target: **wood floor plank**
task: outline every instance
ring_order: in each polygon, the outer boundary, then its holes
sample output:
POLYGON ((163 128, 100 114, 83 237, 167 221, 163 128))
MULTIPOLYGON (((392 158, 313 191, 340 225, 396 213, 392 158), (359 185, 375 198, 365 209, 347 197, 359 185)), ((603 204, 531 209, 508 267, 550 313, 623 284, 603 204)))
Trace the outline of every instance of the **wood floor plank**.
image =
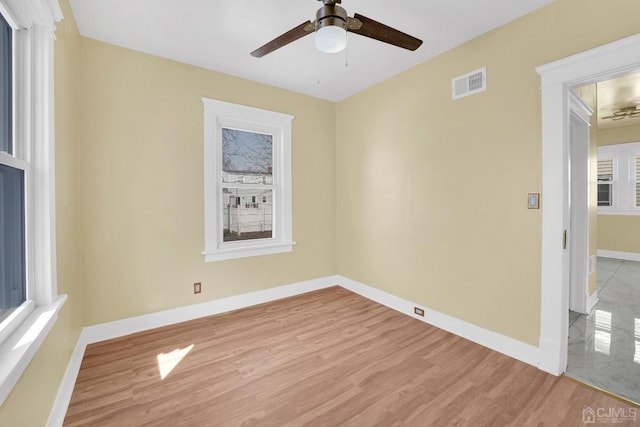
POLYGON ((278 301, 88 345, 65 420, 65 426, 352 426, 507 426, 582 425, 582 411, 586 406, 625 410, 636 409, 625 403, 566 379, 551 376, 535 368, 397 312, 338 287, 334 287, 278 301), (172 359, 174 367, 161 378, 159 359, 172 359))

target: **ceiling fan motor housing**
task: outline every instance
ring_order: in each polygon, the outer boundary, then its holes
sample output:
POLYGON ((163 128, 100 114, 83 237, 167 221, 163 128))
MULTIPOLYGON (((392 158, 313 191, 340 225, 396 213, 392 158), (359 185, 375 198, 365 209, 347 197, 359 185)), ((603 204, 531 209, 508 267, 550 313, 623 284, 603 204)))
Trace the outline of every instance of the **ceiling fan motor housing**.
POLYGON ((346 48, 348 31, 362 36, 413 51, 422 44, 422 40, 416 38, 364 16, 356 14, 352 17, 348 17, 346 10, 339 6, 342 0, 317 0, 324 5, 317 10, 315 22, 307 21, 284 33, 252 52, 252 56, 259 58, 309 34, 315 32, 315 46, 322 53, 337 53, 342 51, 346 48))
POLYGON ((335 4, 327 4, 318 9, 316 14, 315 29, 316 31, 327 26, 337 26, 343 28, 346 32, 347 26, 347 13, 345 9, 335 4))

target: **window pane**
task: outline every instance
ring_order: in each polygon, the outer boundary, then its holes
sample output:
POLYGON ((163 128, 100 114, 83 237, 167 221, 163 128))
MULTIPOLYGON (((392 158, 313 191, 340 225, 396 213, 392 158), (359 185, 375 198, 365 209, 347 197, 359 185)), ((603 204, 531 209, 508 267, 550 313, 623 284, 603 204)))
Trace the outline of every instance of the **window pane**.
POLYGON ((613 158, 599 158, 597 163, 598 169, 598 206, 612 206, 612 193, 613 171, 613 158))
POLYGON ((12 154, 13 149, 12 138, 12 29, 7 23, 4 18, 0 14, 0 150, 12 154))
POLYGON ((273 194, 272 189, 256 188, 223 188, 223 242, 257 239, 272 238, 273 194))
POLYGON ((0 321, 10 313, 11 309, 19 306, 26 300, 25 239, 24 178, 24 171, 0 164, 0 321))
POLYGON ((598 183, 598 206, 612 206, 612 183, 598 183))
POLYGON ((222 178, 224 183, 273 184, 272 171, 273 137, 270 135, 233 129, 222 128, 222 178))

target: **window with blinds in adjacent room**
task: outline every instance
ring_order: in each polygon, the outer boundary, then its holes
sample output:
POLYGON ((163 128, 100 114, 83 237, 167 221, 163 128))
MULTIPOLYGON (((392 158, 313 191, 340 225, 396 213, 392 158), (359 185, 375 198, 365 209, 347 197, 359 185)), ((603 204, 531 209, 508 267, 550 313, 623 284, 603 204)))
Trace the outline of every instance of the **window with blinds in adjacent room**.
POLYGON ((608 215, 640 215, 640 142, 616 144, 598 147, 597 174, 597 191, 598 213, 608 215))
POLYGON ((612 198, 613 194, 612 190, 613 180, 613 158, 603 158, 598 160, 598 206, 612 206, 612 198))

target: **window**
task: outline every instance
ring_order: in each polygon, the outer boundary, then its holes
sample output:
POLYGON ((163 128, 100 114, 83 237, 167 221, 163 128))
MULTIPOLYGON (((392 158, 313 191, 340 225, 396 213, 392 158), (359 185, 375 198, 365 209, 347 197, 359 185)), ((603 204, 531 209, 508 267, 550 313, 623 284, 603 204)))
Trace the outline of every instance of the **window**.
POLYGON ((26 257, 25 238, 26 234, 25 221, 25 170, 28 165, 13 156, 14 149, 13 128, 13 29, 7 22, 4 17, 0 15, 0 167, 0 326, 19 307, 26 301, 26 257))
POLYGON ((598 214, 626 215, 640 215, 640 142, 603 146, 598 148, 598 214))
POLYGON ((4 401, 50 330, 67 296, 57 296, 55 260, 55 220, 53 114, 53 40, 54 22, 63 18, 56 0, 23 0, 19 2, 0 0, 0 355, 0 405, 4 401))
POLYGON ((612 206, 612 198, 613 194, 612 190, 613 182, 613 158, 609 157, 609 158, 598 159, 598 206, 612 206))
POLYGON ((292 116, 215 100, 203 98, 205 117, 204 165, 205 169, 205 249, 203 253, 207 262, 292 251, 291 174, 291 128, 292 116))

